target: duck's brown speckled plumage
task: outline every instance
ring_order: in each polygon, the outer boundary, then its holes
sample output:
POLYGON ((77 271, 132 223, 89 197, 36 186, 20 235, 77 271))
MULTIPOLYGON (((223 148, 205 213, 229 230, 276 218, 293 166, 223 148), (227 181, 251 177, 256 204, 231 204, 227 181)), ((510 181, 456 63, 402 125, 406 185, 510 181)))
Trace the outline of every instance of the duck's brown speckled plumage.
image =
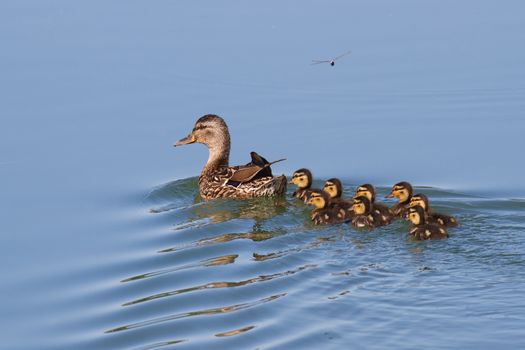
POLYGON ((226 167, 222 166, 208 171, 204 170, 199 177, 199 188, 201 196, 205 199, 224 198, 232 198, 245 199, 257 197, 278 195, 284 193, 286 189, 286 177, 282 175, 274 177, 270 176, 258 178, 239 184, 238 186, 228 185, 228 181, 231 177, 240 167, 226 167))
POLYGON ((201 197, 207 200, 218 198, 231 198, 242 199, 283 194, 286 190, 286 179, 285 175, 277 176, 272 176, 270 167, 264 167, 265 159, 253 152, 252 157, 252 162, 244 166, 229 166, 230 138, 228 127, 221 117, 209 114, 198 119, 190 135, 177 142, 176 146, 179 146, 196 142, 205 144, 209 150, 209 158, 199 178, 199 189, 201 197), (233 183, 229 181, 236 171, 251 166, 258 166, 262 169, 255 176, 251 175, 246 181, 239 179, 233 183))

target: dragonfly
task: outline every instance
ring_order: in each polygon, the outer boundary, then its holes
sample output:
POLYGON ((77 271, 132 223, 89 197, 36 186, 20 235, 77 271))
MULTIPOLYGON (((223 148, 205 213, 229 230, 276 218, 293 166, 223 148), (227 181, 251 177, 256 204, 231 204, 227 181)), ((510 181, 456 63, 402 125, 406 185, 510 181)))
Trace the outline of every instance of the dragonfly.
POLYGON ((332 66, 336 65, 335 64, 335 61, 351 53, 351 51, 348 51, 332 59, 324 60, 312 60, 312 65, 314 65, 324 63, 328 63, 332 66))

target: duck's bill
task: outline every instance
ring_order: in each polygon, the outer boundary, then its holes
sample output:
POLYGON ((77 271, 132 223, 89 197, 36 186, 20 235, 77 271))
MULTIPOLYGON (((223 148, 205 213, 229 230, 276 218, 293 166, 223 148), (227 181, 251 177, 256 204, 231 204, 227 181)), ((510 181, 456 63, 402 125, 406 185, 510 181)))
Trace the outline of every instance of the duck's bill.
POLYGON ((186 137, 178 141, 174 146, 175 147, 184 145, 189 144, 196 142, 196 140, 192 133, 186 137))
POLYGON ((389 194, 384 197, 386 198, 394 198, 394 196, 392 192, 390 193, 389 194))

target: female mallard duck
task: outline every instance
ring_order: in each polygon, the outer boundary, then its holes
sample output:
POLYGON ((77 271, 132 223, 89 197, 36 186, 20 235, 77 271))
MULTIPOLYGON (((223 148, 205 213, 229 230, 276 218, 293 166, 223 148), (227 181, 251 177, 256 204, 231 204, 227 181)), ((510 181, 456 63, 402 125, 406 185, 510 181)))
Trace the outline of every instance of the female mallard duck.
POLYGON ((198 119, 191 133, 186 137, 178 141, 175 146, 190 144, 195 142, 205 144, 209 150, 209 158, 199 177, 199 188, 201 197, 207 200, 217 198, 231 198, 244 199, 256 197, 278 195, 284 193, 286 189, 286 179, 285 175, 275 176, 271 175, 270 162, 252 151, 252 162, 244 166, 229 166, 230 136, 228 128, 224 120, 216 115, 209 114, 198 119))
POLYGON ((378 226, 372 214, 372 206, 370 201, 367 197, 363 196, 359 196, 354 198, 354 202, 352 208, 354 213, 354 217, 352 219, 352 225, 358 228, 365 228, 372 229, 378 226))
POLYGON ((350 212, 351 214, 351 208, 353 203, 342 198, 342 194, 343 190, 342 184, 340 180, 336 178, 331 178, 326 181, 322 190, 327 193, 330 197, 330 205, 336 205, 350 212))
POLYGON ((319 191, 316 189, 312 189, 311 187, 313 179, 312 174, 309 170, 305 168, 301 168, 293 173, 292 177, 289 183, 297 185, 297 189, 293 192, 293 196, 301 200, 305 203, 308 203, 309 198, 309 194, 314 190, 319 191))
POLYGON ((390 193, 385 198, 391 198, 395 197, 399 199, 398 203, 396 203, 392 208, 391 206, 390 210, 393 216, 399 218, 405 218, 409 207, 410 202, 413 192, 412 186, 407 182, 400 182, 395 184, 392 189, 390 193))
POLYGON ((316 206, 315 207, 311 214, 311 219, 315 225, 328 224, 335 224, 342 223, 349 220, 347 216, 347 212, 345 209, 335 206, 330 206, 330 199, 329 195, 325 192, 320 190, 312 190, 309 194, 308 204, 316 206))
POLYGON ((430 208, 427 196, 423 194, 417 194, 411 197, 410 203, 410 207, 421 206, 425 211, 426 215, 426 219, 428 223, 435 223, 447 227, 454 227, 458 226, 458 221, 452 216, 447 215, 438 213, 434 213, 430 208))
POLYGON ((427 223, 425 210, 421 206, 417 205, 408 209, 408 217, 412 224, 409 227, 409 235, 413 236, 417 240, 426 240, 433 239, 431 240, 443 239, 448 238, 448 233, 445 227, 435 224, 427 223))
POLYGON ((375 188, 370 184, 363 184, 357 188, 356 192, 355 197, 363 196, 367 197, 373 207, 371 212, 374 218, 374 222, 379 226, 387 225, 391 223, 393 216, 390 210, 387 206, 375 202, 376 195, 375 194, 375 188))

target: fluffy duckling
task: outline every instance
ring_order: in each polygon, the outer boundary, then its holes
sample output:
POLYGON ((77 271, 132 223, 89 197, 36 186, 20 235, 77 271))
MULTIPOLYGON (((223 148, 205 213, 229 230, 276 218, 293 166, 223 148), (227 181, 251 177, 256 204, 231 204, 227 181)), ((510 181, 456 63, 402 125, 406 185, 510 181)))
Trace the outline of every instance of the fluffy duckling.
POLYGON ((230 142, 230 136, 228 128, 224 120, 217 115, 209 114, 199 118, 190 134, 176 143, 175 147, 195 143, 201 143, 207 146, 209 150, 209 158, 199 177, 199 189, 201 197, 207 200, 217 198, 233 198, 242 199, 265 196, 280 195, 286 191, 286 176, 272 176, 269 167, 272 163, 268 163, 265 159, 256 154, 252 154, 252 164, 244 166, 229 166, 230 142))
POLYGON ((426 217, 427 223, 435 223, 447 227, 455 227, 459 225, 457 219, 452 216, 447 215, 438 213, 433 213, 429 206, 428 197, 424 194, 416 194, 411 198, 409 206, 411 207, 420 206, 425 210, 426 217))
POLYGON ((390 210, 386 205, 380 204, 375 202, 376 195, 375 192, 375 188, 370 184, 363 184, 356 189, 355 197, 363 196, 367 197, 373 207, 371 212, 374 218, 374 222, 375 222, 377 226, 381 226, 390 224, 393 218, 393 216, 390 210))
POLYGON ((430 239, 435 240, 448 238, 448 233, 445 227, 435 224, 427 223, 425 210, 421 206, 417 205, 408 209, 408 217, 411 222, 409 229, 409 235, 413 236, 417 240, 428 240, 430 239))
POLYGON ((291 180, 288 182, 291 184, 295 184, 298 188, 293 192, 293 196, 301 200, 305 203, 308 203, 309 198, 309 194, 314 190, 319 191, 319 190, 311 188, 312 183, 313 179, 312 174, 309 169, 304 168, 295 171, 292 176, 291 180))
POLYGON ((308 204, 316 206, 315 207, 311 214, 311 219, 315 225, 328 224, 333 224, 342 223, 349 220, 344 209, 337 206, 330 206, 330 197, 326 192, 318 190, 312 190, 309 194, 308 204))
POLYGON ((390 193, 385 198, 394 198, 394 197, 399 199, 398 203, 391 207, 390 210, 393 216, 397 218, 404 218, 406 217, 410 202, 413 192, 412 186, 407 182, 400 182, 395 184, 392 189, 390 193))
POLYGON ((377 225, 372 214, 372 206, 370 201, 367 197, 363 196, 358 196, 354 198, 354 202, 352 206, 352 209, 354 213, 354 216, 352 220, 352 225, 358 228, 365 228, 372 229, 376 227, 377 225))
POLYGON ((345 200, 342 197, 343 188, 340 180, 336 178, 331 178, 326 181, 322 190, 327 193, 330 197, 330 205, 336 205, 350 212, 351 212, 352 202, 345 200))

